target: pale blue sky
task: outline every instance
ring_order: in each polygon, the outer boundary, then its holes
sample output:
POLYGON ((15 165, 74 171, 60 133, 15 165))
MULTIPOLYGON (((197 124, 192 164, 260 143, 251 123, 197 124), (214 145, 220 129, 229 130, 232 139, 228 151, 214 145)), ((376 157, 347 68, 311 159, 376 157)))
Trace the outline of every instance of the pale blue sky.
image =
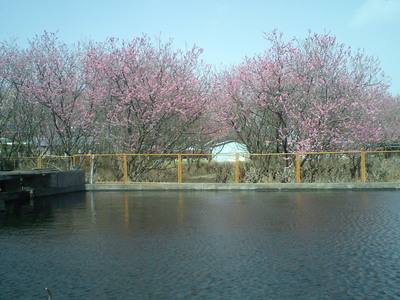
POLYGON ((306 36, 309 29, 317 33, 329 32, 337 37, 338 41, 356 49, 361 48, 365 53, 379 58, 386 74, 392 78, 391 92, 396 95, 400 93, 400 0, 230 0, 72 0, 0 0, 0 41, 15 37, 23 47, 27 40, 44 31, 58 32, 59 38, 67 43, 85 40, 103 41, 110 36, 128 39, 145 34, 151 37, 158 36, 165 40, 173 37, 175 47, 188 48, 195 44, 205 49, 202 57, 205 62, 218 66, 227 66, 239 63, 244 57, 260 53, 270 46, 263 38, 263 32, 269 32, 276 28, 284 33, 287 39, 294 37, 302 38, 306 36))

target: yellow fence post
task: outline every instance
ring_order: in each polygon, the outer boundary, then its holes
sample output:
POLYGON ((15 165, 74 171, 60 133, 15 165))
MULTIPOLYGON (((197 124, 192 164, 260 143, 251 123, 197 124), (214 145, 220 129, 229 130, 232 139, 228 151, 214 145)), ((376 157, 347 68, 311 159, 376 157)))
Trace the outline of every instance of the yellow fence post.
POLYGON ((240 183, 240 166, 239 155, 237 152, 235 155, 235 183, 240 183))
POLYGON ((37 163, 37 167, 38 169, 42 169, 42 157, 40 156, 39 155, 37 163))
POLYGON ((360 152, 361 162, 361 182, 364 183, 366 182, 366 161, 365 152, 363 151, 360 152))
POLYGON ((182 183, 182 154, 178 154, 178 167, 177 165, 178 169, 178 183, 182 183))
POLYGON ((124 182, 127 183, 128 183, 128 170, 127 155, 125 154, 123 154, 123 162, 124 178, 124 182))
POLYGON ((301 166, 300 153, 296 153, 296 183, 301 183, 301 166))
POLYGON ((90 183, 93 184, 92 179, 92 175, 93 171, 92 173, 93 160, 93 156, 91 154, 89 157, 89 163, 90 171, 91 179, 90 183))

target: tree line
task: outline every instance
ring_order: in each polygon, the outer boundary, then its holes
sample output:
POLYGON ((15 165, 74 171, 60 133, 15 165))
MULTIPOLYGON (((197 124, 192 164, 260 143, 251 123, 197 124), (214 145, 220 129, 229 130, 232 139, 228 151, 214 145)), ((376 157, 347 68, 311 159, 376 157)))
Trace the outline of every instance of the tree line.
POLYGON ((240 64, 217 71, 201 61, 202 49, 196 46, 188 50, 175 50, 172 40, 165 42, 144 36, 128 41, 111 38, 103 42, 90 42, 68 45, 59 40, 57 34, 47 32, 32 39, 25 49, 12 42, 0 42, 0 142, 1 156, 71 155, 81 153, 207 153, 215 145, 228 141, 237 141, 246 145, 250 153, 313 151, 330 151, 376 149, 388 143, 399 142, 400 100, 388 92, 389 80, 381 69, 378 60, 337 42, 334 35, 311 33, 304 39, 284 40, 282 33, 274 31, 264 36, 270 47, 261 54, 244 58, 240 64))

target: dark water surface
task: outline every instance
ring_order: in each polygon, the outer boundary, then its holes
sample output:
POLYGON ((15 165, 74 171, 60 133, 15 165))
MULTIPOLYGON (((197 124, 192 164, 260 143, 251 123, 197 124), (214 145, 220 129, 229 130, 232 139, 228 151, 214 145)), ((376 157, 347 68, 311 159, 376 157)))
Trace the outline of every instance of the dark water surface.
POLYGON ((105 192, 79 193, 41 199, 13 214, 0 213, 0 299, 46 299, 45 286, 53 291, 53 299, 393 299, 400 298, 400 191, 273 192, 221 192, 105 192))

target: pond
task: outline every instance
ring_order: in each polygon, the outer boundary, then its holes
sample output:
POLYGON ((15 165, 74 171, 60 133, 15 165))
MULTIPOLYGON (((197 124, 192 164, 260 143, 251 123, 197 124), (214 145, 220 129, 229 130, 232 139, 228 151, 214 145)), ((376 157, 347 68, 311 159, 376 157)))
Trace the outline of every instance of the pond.
POLYGON ((203 192, 103 192, 77 193, 39 199, 27 206, 8 209, 8 213, 0 213, 0 299, 46 299, 45 286, 51 289, 54 299, 317 299, 371 299, 400 297, 400 191, 376 191, 244 192, 209 191, 203 192))

